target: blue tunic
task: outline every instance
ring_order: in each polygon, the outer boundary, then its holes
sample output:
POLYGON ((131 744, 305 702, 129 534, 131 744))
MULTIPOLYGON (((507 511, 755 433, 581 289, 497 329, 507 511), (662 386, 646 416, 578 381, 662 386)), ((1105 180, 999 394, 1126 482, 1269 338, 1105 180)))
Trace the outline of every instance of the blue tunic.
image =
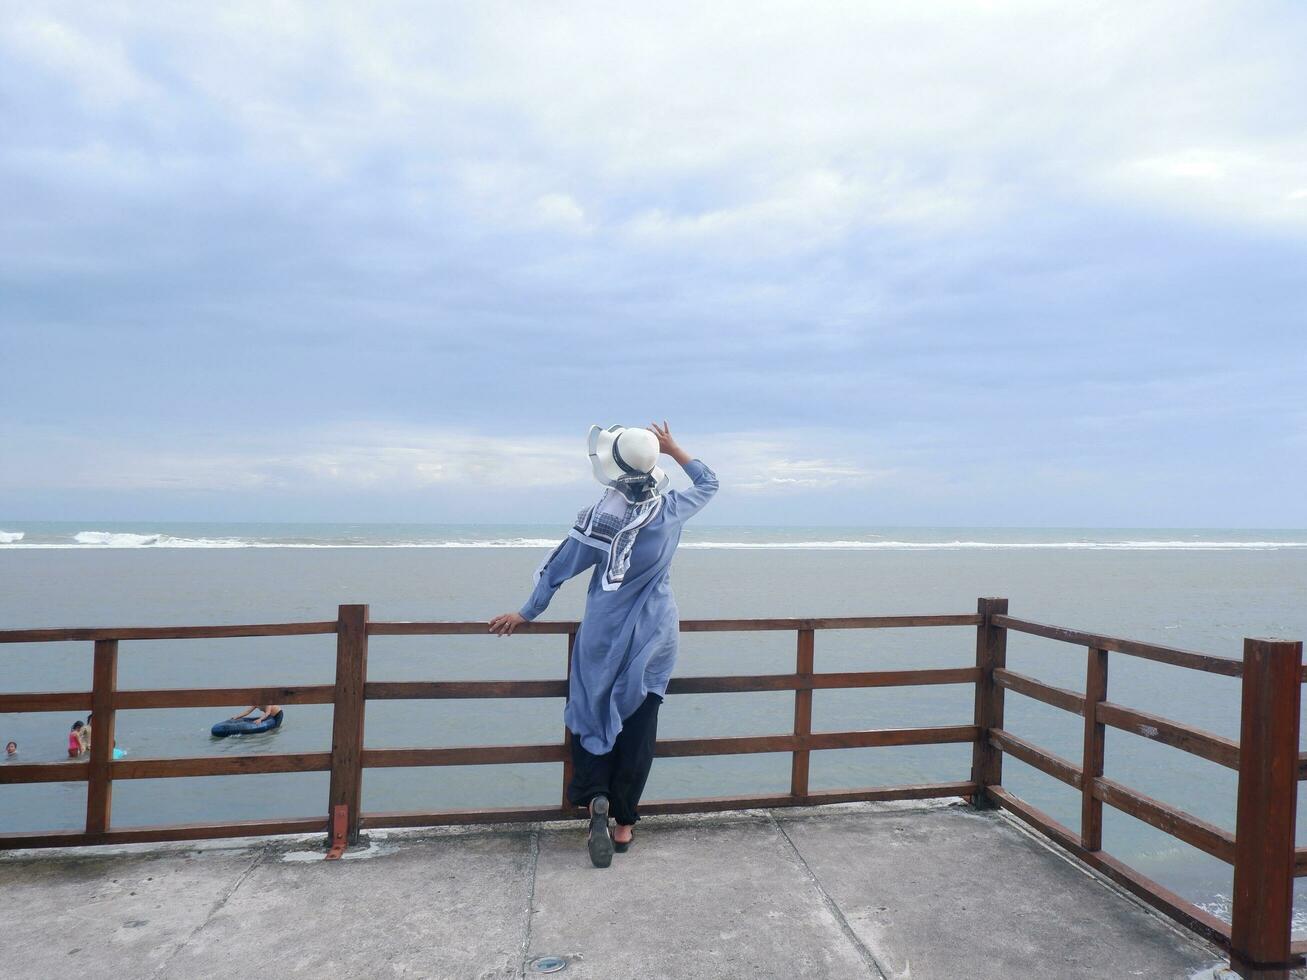
POLYGON ((609 554, 569 536, 549 558, 528 601, 519 612, 528 621, 543 613, 557 589, 567 580, 593 566, 584 613, 575 640, 565 723, 586 750, 596 755, 611 752, 624 720, 642 704, 650 691, 663 697, 678 654, 679 616, 669 579, 670 566, 685 522, 705 505, 719 488, 715 473, 697 458, 683 467, 694 485, 686 490, 666 493, 658 513, 639 531, 622 585, 611 592, 600 585, 609 554))

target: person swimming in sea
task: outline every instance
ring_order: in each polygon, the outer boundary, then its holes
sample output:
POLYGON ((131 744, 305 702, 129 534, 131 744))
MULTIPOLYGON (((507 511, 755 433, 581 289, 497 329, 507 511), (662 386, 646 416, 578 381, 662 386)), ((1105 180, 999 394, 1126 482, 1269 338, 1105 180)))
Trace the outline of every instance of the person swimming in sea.
POLYGON ((17 756, 18 752, 18 747, 16 742, 11 740, 6 744, 6 758, 11 759, 17 756))
POLYGON ((255 705, 236 715, 232 716, 229 720, 239 720, 257 712, 262 712, 262 716, 254 720, 256 724, 269 719, 274 719, 274 727, 279 727, 282 721, 283 710, 279 705, 255 705))
POLYGON ((592 426, 588 451, 596 479, 606 487, 599 500, 582 511, 572 529, 535 572, 535 588, 521 610, 493 617, 489 630, 505 637, 543 613, 557 589, 569 579, 593 566, 583 618, 574 639, 572 667, 564 719, 571 736, 573 775, 567 797, 577 807, 588 807, 591 822, 586 846, 595 867, 609 867, 614 851, 625 852, 632 844, 638 804, 651 768, 656 740, 657 716, 677 657, 679 620, 668 572, 685 523, 709 502, 718 489, 718 478, 703 461, 692 458, 675 441, 666 422, 646 429, 592 426), (684 491, 667 491, 668 476, 656 465, 661 452, 670 455, 694 484, 684 491), (608 823, 610 812, 617 825, 611 834, 608 823))

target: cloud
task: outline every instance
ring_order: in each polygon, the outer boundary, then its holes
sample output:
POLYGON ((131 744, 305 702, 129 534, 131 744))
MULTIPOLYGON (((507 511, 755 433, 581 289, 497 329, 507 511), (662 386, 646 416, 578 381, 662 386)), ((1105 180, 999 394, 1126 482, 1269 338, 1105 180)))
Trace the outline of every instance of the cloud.
POLYGON ((569 194, 549 193, 537 198, 535 202, 535 214, 542 223, 578 233, 586 233, 592 229, 584 210, 569 194))
MULTIPOLYGON (((87 4, 28 3, 0 26, 0 418, 21 434, 5 444, 0 486, 31 511, 52 500, 42 489, 82 487, 81 508, 106 484, 150 502, 197 486, 247 495, 251 515, 267 498, 335 486, 367 514, 369 494, 459 492, 469 486, 571 493, 551 475, 574 465, 570 438, 593 420, 674 416, 763 518, 795 516, 847 489, 895 513, 890 497, 923 480, 959 514, 1035 513, 1063 490, 1040 477, 1003 491, 998 457, 1028 473, 1097 466, 1189 474, 1193 513, 1304 515, 1288 490, 1263 507, 1205 478, 1288 459, 1287 485, 1303 474, 1286 441, 1307 356, 1299 281, 1307 258, 1306 111, 1302 5, 1194 3, 711 4, 526 6, 494 2, 435 10, 422 3, 227 3, 203 9, 124 1, 87 4)), ((1133 503, 1123 490, 1109 519, 1102 491, 1057 497, 1078 520, 1121 520, 1133 503)), ((1176 495, 1148 490, 1160 512, 1176 495)))
POLYGON ((1190 148, 1126 162, 1107 180, 1123 193, 1134 194, 1180 213, 1201 211, 1239 225, 1250 222, 1294 232, 1307 230, 1307 190, 1302 185, 1307 169, 1307 139, 1264 146, 1246 145, 1236 149, 1190 148))
MULTIPOLYGON (((183 445, 146 446, 109 437, 62 436, 40 431, 8 431, 5 439, 14 464, 0 471, 0 489, 161 490, 196 492, 266 491, 314 494, 363 491, 384 496, 437 487, 468 495, 487 490, 560 488, 593 489, 593 479, 581 437, 531 437, 449 430, 421 430, 369 425, 285 432, 276 436, 226 433, 218 439, 191 432, 183 445)), ((802 455, 805 448, 830 445, 835 434, 807 432, 761 438, 753 433, 699 434, 703 452, 733 491, 761 494, 861 485, 886 478, 890 471, 870 469, 851 459, 839 463, 802 455)))

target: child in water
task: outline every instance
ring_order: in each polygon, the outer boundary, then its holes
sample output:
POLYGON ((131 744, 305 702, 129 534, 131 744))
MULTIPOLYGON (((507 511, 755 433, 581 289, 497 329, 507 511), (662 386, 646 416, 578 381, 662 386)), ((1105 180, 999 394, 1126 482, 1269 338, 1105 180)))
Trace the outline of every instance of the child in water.
POLYGON ((16 742, 11 740, 6 744, 6 757, 12 759, 18 754, 18 747, 16 742))
POLYGON ((82 754, 86 749, 86 744, 84 732, 85 725, 81 720, 77 720, 72 724, 68 738, 67 749, 69 758, 76 758, 82 754))

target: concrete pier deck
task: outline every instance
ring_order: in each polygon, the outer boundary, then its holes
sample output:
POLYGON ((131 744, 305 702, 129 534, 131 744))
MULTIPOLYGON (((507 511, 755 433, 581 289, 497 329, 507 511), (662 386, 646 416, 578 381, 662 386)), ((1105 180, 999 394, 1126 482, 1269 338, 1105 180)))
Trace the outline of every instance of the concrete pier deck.
POLYGON ((1011 980, 1015 978, 1208 978, 1221 975, 1221 954, 1085 871, 999 813, 973 811, 964 805, 858 804, 834 807, 647 819, 637 827, 637 844, 605 871, 590 867, 578 825, 551 824, 379 834, 341 862, 324 862, 321 837, 15 853, 0 858, 0 921, 5 941, 2 975, 25 978, 196 978, 244 976, 335 978, 509 978, 532 975, 530 961, 547 953, 567 958, 558 978, 727 978, 762 977, 1011 980))

